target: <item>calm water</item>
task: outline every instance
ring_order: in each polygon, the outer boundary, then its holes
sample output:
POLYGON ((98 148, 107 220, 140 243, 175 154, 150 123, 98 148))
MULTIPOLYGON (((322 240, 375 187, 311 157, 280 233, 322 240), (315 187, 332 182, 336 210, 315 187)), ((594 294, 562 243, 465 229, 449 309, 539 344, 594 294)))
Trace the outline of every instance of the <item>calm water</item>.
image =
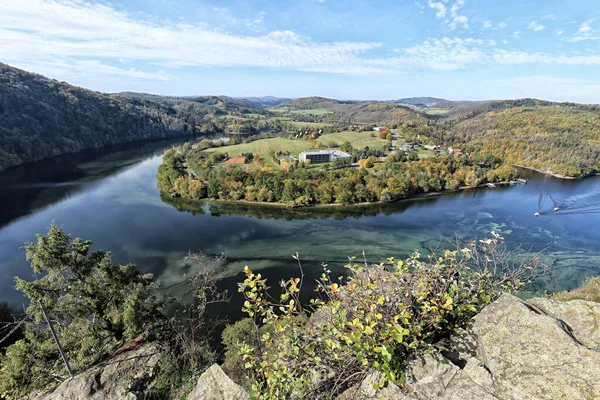
MULTIPOLYGON (((188 268, 182 260, 187 251, 202 251, 208 254, 226 254, 229 268, 237 273, 247 264, 275 281, 296 273, 296 263, 290 256, 298 250, 309 275, 320 275, 323 261, 333 270, 341 270, 348 256, 360 256, 364 249, 369 261, 377 262, 389 256, 404 257, 415 249, 425 250, 455 237, 468 238, 485 235, 494 230, 503 234, 510 246, 520 245, 542 251, 557 270, 553 276, 536 285, 534 291, 567 289, 577 286, 587 276, 600 273, 600 213, 534 216, 542 193, 542 212, 552 213, 553 203, 549 195, 563 207, 580 212, 575 208, 600 203, 600 178, 591 178, 581 181, 562 181, 529 173, 530 184, 503 188, 475 190, 446 196, 408 201, 382 206, 319 210, 292 210, 204 203, 185 203, 161 198, 155 182, 155 176, 163 151, 174 143, 164 142, 56 158, 50 161, 24 166, 0 173, 0 299, 20 303, 23 299, 13 288, 13 276, 32 277, 22 245, 35 239, 35 233, 45 232, 53 219, 72 235, 92 240, 96 249, 111 249, 115 262, 135 262, 143 272, 153 272, 169 291, 179 291, 188 268)), ((230 280, 231 286, 239 279, 238 275, 230 280)))

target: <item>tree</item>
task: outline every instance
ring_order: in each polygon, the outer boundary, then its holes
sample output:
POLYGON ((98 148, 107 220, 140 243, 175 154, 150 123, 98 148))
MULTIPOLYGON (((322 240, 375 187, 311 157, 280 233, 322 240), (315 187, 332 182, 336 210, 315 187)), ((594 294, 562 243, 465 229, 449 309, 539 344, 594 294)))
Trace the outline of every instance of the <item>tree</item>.
POLYGON ((352 145, 351 142, 347 141, 345 142, 344 142, 340 148, 340 150, 349 154, 352 154, 354 151, 355 150, 352 145))
POLYGON ((378 134, 379 138, 384 139, 386 139, 388 135, 390 132, 389 128, 385 127, 384 127, 380 129, 378 134))
POLYGON ((419 156, 417 152, 415 151, 413 151, 409 153, 408 158, 409 161, 417 161, 419 160, 419 156))
POLYGON ((1 362, 4 367, 0 372, 0 393, 7 392, 18 397, 32 389, 41 389, 58 382, 67 376, 65 366, 59 360, 59 355, 43 314, 43 305, 74 371, 80 371, 101 358, 107 351, 143 334, 163 320, 159 303, 153 296, 152 275, 141 275, 134 264, 121 265, 112 263, 110 253, 103 251, 90 251, 92 242, 78 238, 72 239, 53 223, 46 235, 38 235, 37 242, 26 244, 26 254, 36 278, 30 282, 15 277, 16 287, 31 301, 26 310, 28 320, 25 324, 25 338, 10 346, 1 362))
POLYGON ((189 196, 191 199, 198 200, 203 198, 206 197, 206 189, 200 181, 195 179, 191 179, 189 182, 188 186, 188 190, 189 196))

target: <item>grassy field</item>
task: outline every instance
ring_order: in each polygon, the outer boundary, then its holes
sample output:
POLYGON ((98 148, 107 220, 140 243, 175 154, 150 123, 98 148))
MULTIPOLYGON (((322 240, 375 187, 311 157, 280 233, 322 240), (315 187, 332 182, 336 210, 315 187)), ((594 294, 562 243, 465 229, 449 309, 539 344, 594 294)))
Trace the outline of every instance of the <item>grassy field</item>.
POLYGON ((379 138, 376 136, 371 138, 371 132, 365 132, 345 131, 343 132, 338 132, 330 134, 326 134, 319 137, 319 140, 327 147, 334 143, 340 146, 347 141, 351 142, 353 146, 358 149, 361 149, 367 146, 372 149, 376 149, 383 148, 387 143, 387 141, 379 138))
POLYGON ((419 159, 425 159, 432 158, 436 157, 436 152, 432 150, 424 149, 419 149, 418 152, 419 159))
POLYGON ((329 126, 331 125, 326 123, 310 122, 292 121, 286 118, 279 118, 280 120, 285 122, 291 125, 296 129, 301 128, 299 129, 307 127, 315 129, 322 128, 329 126))
POLYGON ((293 110, 289 111, 290 114, 309 115, 320 115, 331 114, 332 112, 326 109, 309 109, 307 110, 293 110))
MULTIPOLYGON (((312 143, 303 139, 272 138, 254 141, 250 143, 221 147, 205 150, 207 152, 211 152, 228 153, 230 157, 239 156, 244 153, 249 153, 258 154, 265 164, 272 166, 277 166, 270 154, 280 152, 290 152, 294 157, 298 157, 299 153, 310 150, 317 150, 312 143)), ((345 141, 350 141, 356 149, 361 149, 367 146, 372 149, 382 148, 388 143, 385 140, 370 136, 370 132, 337 132, 339 133, 326 134, 321 136, 317 139, 324 145, 323 149, 331 147, 335 143, 339 148, 345 141)))
POLYGON ((285 152, 289 151, 293 156, 297 157, 301 152, 313 149, 314 147, 311 143, 306 140, 293 140, 285 138, 273 138, 269 139, 263 139, 249 143, 210 149, 206 152, 214 152, 227 153, 231 156, 237 156, 243 153, 249 153, 258 154, 265 162, 268 165, 274 166, 274 163, 271 158, 270 154, 273 152, 285 152))

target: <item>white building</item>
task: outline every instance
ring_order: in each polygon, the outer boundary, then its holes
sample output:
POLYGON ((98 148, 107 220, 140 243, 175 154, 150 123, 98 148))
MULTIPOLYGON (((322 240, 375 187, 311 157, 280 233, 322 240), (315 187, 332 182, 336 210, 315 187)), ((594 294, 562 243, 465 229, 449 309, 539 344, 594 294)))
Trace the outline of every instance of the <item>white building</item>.
POLYGON ((313 163, 319 163, 332 162, 338 159, 342 159, 349 158, 352 156, 349 154, 341 151, 335 150, 323 150, 319 151, 309 152, 304 152, 300 153, 299 158, 300 162, 305 163, 307 159, 313 163))

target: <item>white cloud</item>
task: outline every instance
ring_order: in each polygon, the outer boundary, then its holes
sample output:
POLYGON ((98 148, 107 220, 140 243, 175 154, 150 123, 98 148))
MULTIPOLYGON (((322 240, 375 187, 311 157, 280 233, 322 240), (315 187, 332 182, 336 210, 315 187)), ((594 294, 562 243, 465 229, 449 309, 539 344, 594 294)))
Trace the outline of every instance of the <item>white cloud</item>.
POLYGON ((536 21, 531 21, 528 27, 532 30, 538 32, 536 31, 541 31, 545 29, 544 25, 541 24, 536 21))
POLYGON ((492 58, 498 63, 504 65, 539 64, 570 65, 585 65, 589 66, 596 65, 600 65, 600 54, 576 55, 567 56, 565 55, 552 55, 541 53, 532 53, 515 51, 497 50, 492 58))
POLYGON ((560 36, 564 34, 564 30, 562 29, 556 29, 555 32, 557 36, 560 36))
POLYGON ((427 40, 422 44, 418 45, 402 50, 402 63, 415 67, 436 69, 437 70, 455 70, 464 68, 471 64, 482 62, 487 58, 484 50, 476 48, 484 43, 482 39, 476 39, 470 38, 464 39, 443 37, 445 38, 427 40))
POLYGON ((509 26, 508 25, 506 22, 502 21, 498 23, 497 26, 498 29, 503 29, 509 26))
POLYGON ((573 35, 566 40, 573 42, 578 42, 588 40, 600 40, 600 31, 593 29, 591 25, 594 21, 594 19, 591 19, 580 24, 578 31, 573 35))
POLYGON ((442 18, 446 17, 447 9, 444 3, 440 2, 435 2, 431 0, 428 0, 428 3, 429 7, 436 10, 436 17, 438 18, 442 18))
POLYGON ((443 22, 447 24, 451 31, 460 26, 464 28, 468 28, 468 17, 460 14, 460 10, 464 5, 464 0, 455 0, 448 10, 448 7, 450 0, 446 0, 436 1, 428 0, 428 6, 436 11, 436 18, 445 18, 449 14, 451 17, 443 22))
MULTIPOLYGON (((169 68, 189 66, 257 67, 353 74, 394 73, 413 68, 441 70, 456 70, 479 64, 495 64, 508 65, 525 64, 600 65, 600 56, 590 53, 586 55, 549 55, 541 53, 512 52, 494 48, 499 44, 494 40, 452 37, 434 38, 397 51, 396 56, 382 56, 375 52, 382 47, 380 43, 346 42, 316 42, 291 30, 279 30, 259 35, 236 35, 213 30, 201 23, 194 25, 144 22, 105 5, 88 3, 81 0, 29 0, 25 2, 4 2, 0 1, 0 52, 3 60, 31 70, 59 77, 66 74, 111 76, 132 79, 162 81, 170 78, 169 68)), ((445 23, 465 26, 469 19, 460 13, 463 1, 448 1, 450 18, 445 23)), ((585 28, 583 33, 594 33, 585 28)), ((512 36, 519 38, 518 30, 512 36)))
POLYGON ((519 39, 520 37, 520 31, 514 31, 512 37, 512 38, 519 39))
MULTIPOLYGON (((308 39, 302 40, 291 31, 274 32, 261 36, 240 36, 211 30, 204 25, 174 24, 153 24, 133 18, 108 6, 88 3, 78 0, 29 0, 25 2, 0 2, 0 52, 4 61, 32 65, 53 62, 57 59, 68 60, 63 68, 75 68, 75 60, 106 60, 103 65, 123 59, 169 66, 252 66, 337 72, 343 66, 346 71, 354 69, 359 72, 366 72, 366 66, 361 58, 366 52, 381 46, 377 43, 348 42, 316 43, 308 39)), ((114 67, 114 73, 119 75, 119 68, 114 67)), ((147 75, 147 79, 155 79, 155 75, 147 75)), ((138 71, 136 76, 143 77, 142 71, 138 71)), ((104 73, 111 73, 105 67, 104 73)))
POLYGON ((484 23, 482 27, 482 29, 487 29, 492 28, 493 25, 491 21, 487 20, 488 21, 484 21, 484 23))
POLYGON ((468 21, 468 17, 459 13, 460 10, 464 4, 464 0, 456 0, 456 2, 452 5, 451 10, 451 14, 452 20, 449 24, 450 29, 453 30, 460 24, 463 28, 469 28, 468 21))
POLYGON ((49 76, 60 75, 63 71, 68 70, 72 74, 79 76, 88 76, 92 77, 98 75, 106 75, 138 79, 145 79, 165 81, 170 79, 164 72, 152 73, 146 72, 133 68, 121 68, 108 65, 95 60, 70 60, 66 61, 60 60, 54 60, 52 61, 41 61, 34 63, 28 62, 18 63, 18 67, 28 70, 34 70, 38 72, 49 76))

